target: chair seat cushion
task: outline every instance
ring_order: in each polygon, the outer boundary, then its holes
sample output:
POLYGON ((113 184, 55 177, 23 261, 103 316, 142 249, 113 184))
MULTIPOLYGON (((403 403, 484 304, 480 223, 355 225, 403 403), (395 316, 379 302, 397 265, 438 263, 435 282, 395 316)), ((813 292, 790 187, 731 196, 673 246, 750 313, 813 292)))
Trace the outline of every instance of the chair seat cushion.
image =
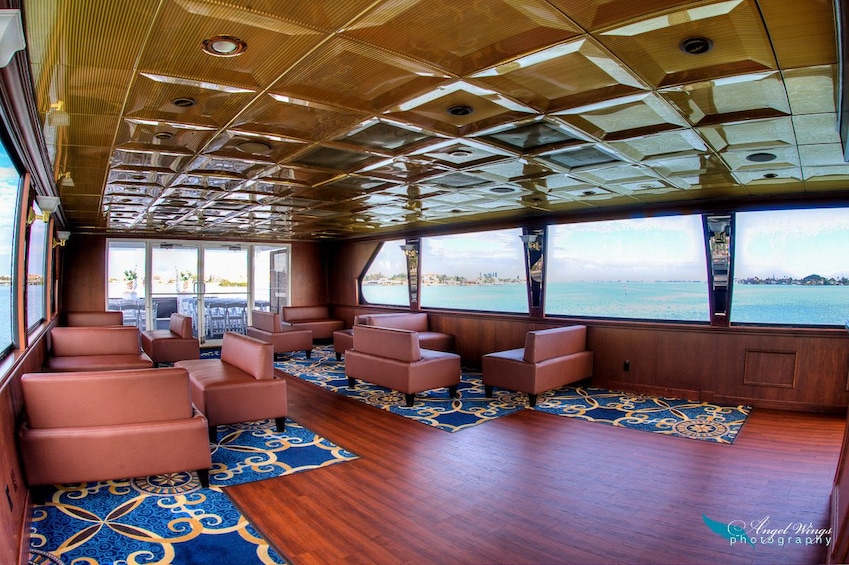
POLYGON ((62 372, 81 371, 98 371, 147 368, 153 367, 153 361, 144 353, 138 354, 95 355, 79 356, 49 357, 45 363, 45 367, 50 371, 62 372))

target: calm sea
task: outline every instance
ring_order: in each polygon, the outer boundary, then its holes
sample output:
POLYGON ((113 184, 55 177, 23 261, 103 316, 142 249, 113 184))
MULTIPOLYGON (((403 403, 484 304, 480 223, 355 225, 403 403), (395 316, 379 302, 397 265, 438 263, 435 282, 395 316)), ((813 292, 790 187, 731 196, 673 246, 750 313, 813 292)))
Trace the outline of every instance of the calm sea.
MULTIPOLYGON (((561 282, 547 284, 546 313, 554 315, 695 321, 707 322, 709 318, 707 285, 699 282, 561 282)), ((849 318, 849 286, 813 286, 745 285, 737 284, 734 288, 732 322, 801 325, 844 325, 849 318)), ((527 313, 525 286, 507 285, 457 286, 422 286, 422 305, 428 307, 520 313, 527 313)), ((406 305, 406 288, 398 286, 365 286, 364 297, 372 303, 406 305)))
MULTIPOLYGON (((41 301, 44 294, 42 285, 29 285, 27 290, 30 294, 28 301, 30 311, 28 315, 28 320, 42 317, 42 310, 41 301)), ((12 286, 0 285, 0 315, 5 320, 11 320, 12 286)), ((0 326, 0 350, 4 349, 7 345, 11 343, 11 323, 4 321, 0 326)))

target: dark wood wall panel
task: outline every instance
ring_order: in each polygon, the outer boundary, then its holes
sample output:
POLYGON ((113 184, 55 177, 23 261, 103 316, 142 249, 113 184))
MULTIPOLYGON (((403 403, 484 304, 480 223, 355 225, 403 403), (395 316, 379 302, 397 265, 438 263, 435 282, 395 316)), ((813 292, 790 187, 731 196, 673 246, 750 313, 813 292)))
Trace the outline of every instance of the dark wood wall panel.
POLYGON ((61 285, 62 295, 61 300, 62 308, 67 311, 104 310, 106 303, 107 286, 106 277, 106 237, 100 236, 74 234, 63 249, 61 285))
POLYGON ((327 273, 325 267, 325 256, 321 245, 312 243, 292 243, 291 272, 291 305, 297 306, 302 305, 309 305, 326 304, 328 300, 327 273))
POLYGON ((8 367, 10 372, 0 387, 0 445, 0 534, 0 563, 26 563, 26 556, 20 556, 28 547, 25 537, 28 531, 29 514, 28 509, 28 495, 24 472, 19 460, 16 444, 16 435, 22 412, 23 403, 20 384, 20 378, 24 373, 40 371, 43 365, 46 351, 46 333, 36 337, 24 356, 13 355, 1 363, 4 368, 8 367))
POLYGON ((746 351, 745 360, 744 385, 767 386, 786 388, 795 388, 796 368, 796 353, 792 351, 767 351, 750 349, 746 351))

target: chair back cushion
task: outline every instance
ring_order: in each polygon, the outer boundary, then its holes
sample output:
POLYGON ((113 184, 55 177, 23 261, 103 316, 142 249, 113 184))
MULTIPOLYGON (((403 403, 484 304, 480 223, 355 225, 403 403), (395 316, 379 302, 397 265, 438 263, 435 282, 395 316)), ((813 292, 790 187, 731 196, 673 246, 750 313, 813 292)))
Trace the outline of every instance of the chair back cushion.
POLYGON ((192 338, 192 317, 177 313, 171 313, 169 326, 170 332, 175 334, 182 338, 187 339, 192 338))
POLYGON ((385 314, 371 315, 367 317, 367 325, 392 328, 403 329, 419 332, 428 331, 428 315, 425 313, 398 313, 396 314, 385 314))
POLYGON ((159 421, 177 420, 191 417, 193 413, 187 370, 178 368, 159 368, 92 372, 46 373, 33 373, 22 376, 21 383, 28 426, 39 429, 50 428, 104 426, 159 421))
POLYGON ((544 330, 540 330, 527 332, 524 351, 524 361, 534 363, 557 357, 568 355, 586 350, 586 325, 577 325, 544 330))
POLYGON ((222 362, 232 365, 251 375, 258 380, 270 380, 274 378, 273 366, 274 358, 273 345, 254 338, 232 332, 226 332, 223 337, 220 358, 222 362))
POLYGON ((287 307, 281 307, 281 314, 283 321, 290 322, 304 320, 315 320, 326 319, 330 318, 328 306, 309 306, 287 307))
POLYGON ((51 354, 58 357, 77 356, 128 354, 140 354, 140 336, 139 329, 134 326, 110 326, 108 327, 55 327, 50 331, 51 354))
POLYGON ((252 325, 256 328, 263 331, 271 333, 278 333, 283 331, 281 325, 280 314, 265 311, 253 310, 252 313, 252 325))
POLYGON ((74 327, 81 327, 123 325, 123 312, 119 311, 71 311, 64 313, 65 326, 74 327))
POLYGON ((353 331, 353 349, 359 352, 406 362, 415 362, 422 359, 417 333, 409 330, 378 327, 366 325, 356 325, 353 331))

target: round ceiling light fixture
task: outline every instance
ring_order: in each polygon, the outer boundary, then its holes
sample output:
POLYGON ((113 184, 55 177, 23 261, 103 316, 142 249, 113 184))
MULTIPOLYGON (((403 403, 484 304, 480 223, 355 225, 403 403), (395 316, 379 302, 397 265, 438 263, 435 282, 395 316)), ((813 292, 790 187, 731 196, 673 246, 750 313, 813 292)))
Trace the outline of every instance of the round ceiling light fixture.
POLYGON ((767 173, 763 175, 763 178, 767 179, 771 179, 778 178, 778 174, 776 173, 767 173))
POLYGON ((709 52, 713 46, 713 42, 709 39, 704 37, 697 36, 686 38, 680 42, 679 49, 683 52, 692 55, 700 55, 709 52))
POLYGON ((224 35, 218 35, 207 39, 202 42, 204 52, 210 55, 218 57, 233 57, 242 54, 247 48, 247 44, 242 40, 236 37, 224 35))
POLYGON ((460 104, 462 105, 454 105, 447 108, 447 113, 453 116, 458 117, 467 116, 473 113, 474 109, 470 106, 460 104))
POLYGON ((242 141, 235 145, 236 149, 241 152, 254 155, 267 155, 271 150, 271 146, 267 143, 260 141, 255 141, 250 140, 246 141, 242 141))
POLYGON ((196 102, 193 98, 189 97, 179 97, 172 100, 172 104, 178 107, 185 108, 195 106, 196 102))
POLYGON ((746 158, 748 161, 761 163, 764 162, 769 162, 774 160, 777 158, 775 154, 766 152, 759 152, 748 155, 746 158))
POLYGON ((447 154, 452 157, 458 159, 464 159, 472 156, 473 152, 469 150, 463 149, 454 149, 447 154))
POLYGON ((502 194, 513 193, 517 191, 517 189, 510 187, 503 186, 501 187, 494 187, 488 190, 490 191, 490 192, 498 194, 502 194))
POLYGON ((154 138, 161 140, 169 140, 173 138, 173 134, 169 132, 165 131, 161 131, 154 134, 154 138))

